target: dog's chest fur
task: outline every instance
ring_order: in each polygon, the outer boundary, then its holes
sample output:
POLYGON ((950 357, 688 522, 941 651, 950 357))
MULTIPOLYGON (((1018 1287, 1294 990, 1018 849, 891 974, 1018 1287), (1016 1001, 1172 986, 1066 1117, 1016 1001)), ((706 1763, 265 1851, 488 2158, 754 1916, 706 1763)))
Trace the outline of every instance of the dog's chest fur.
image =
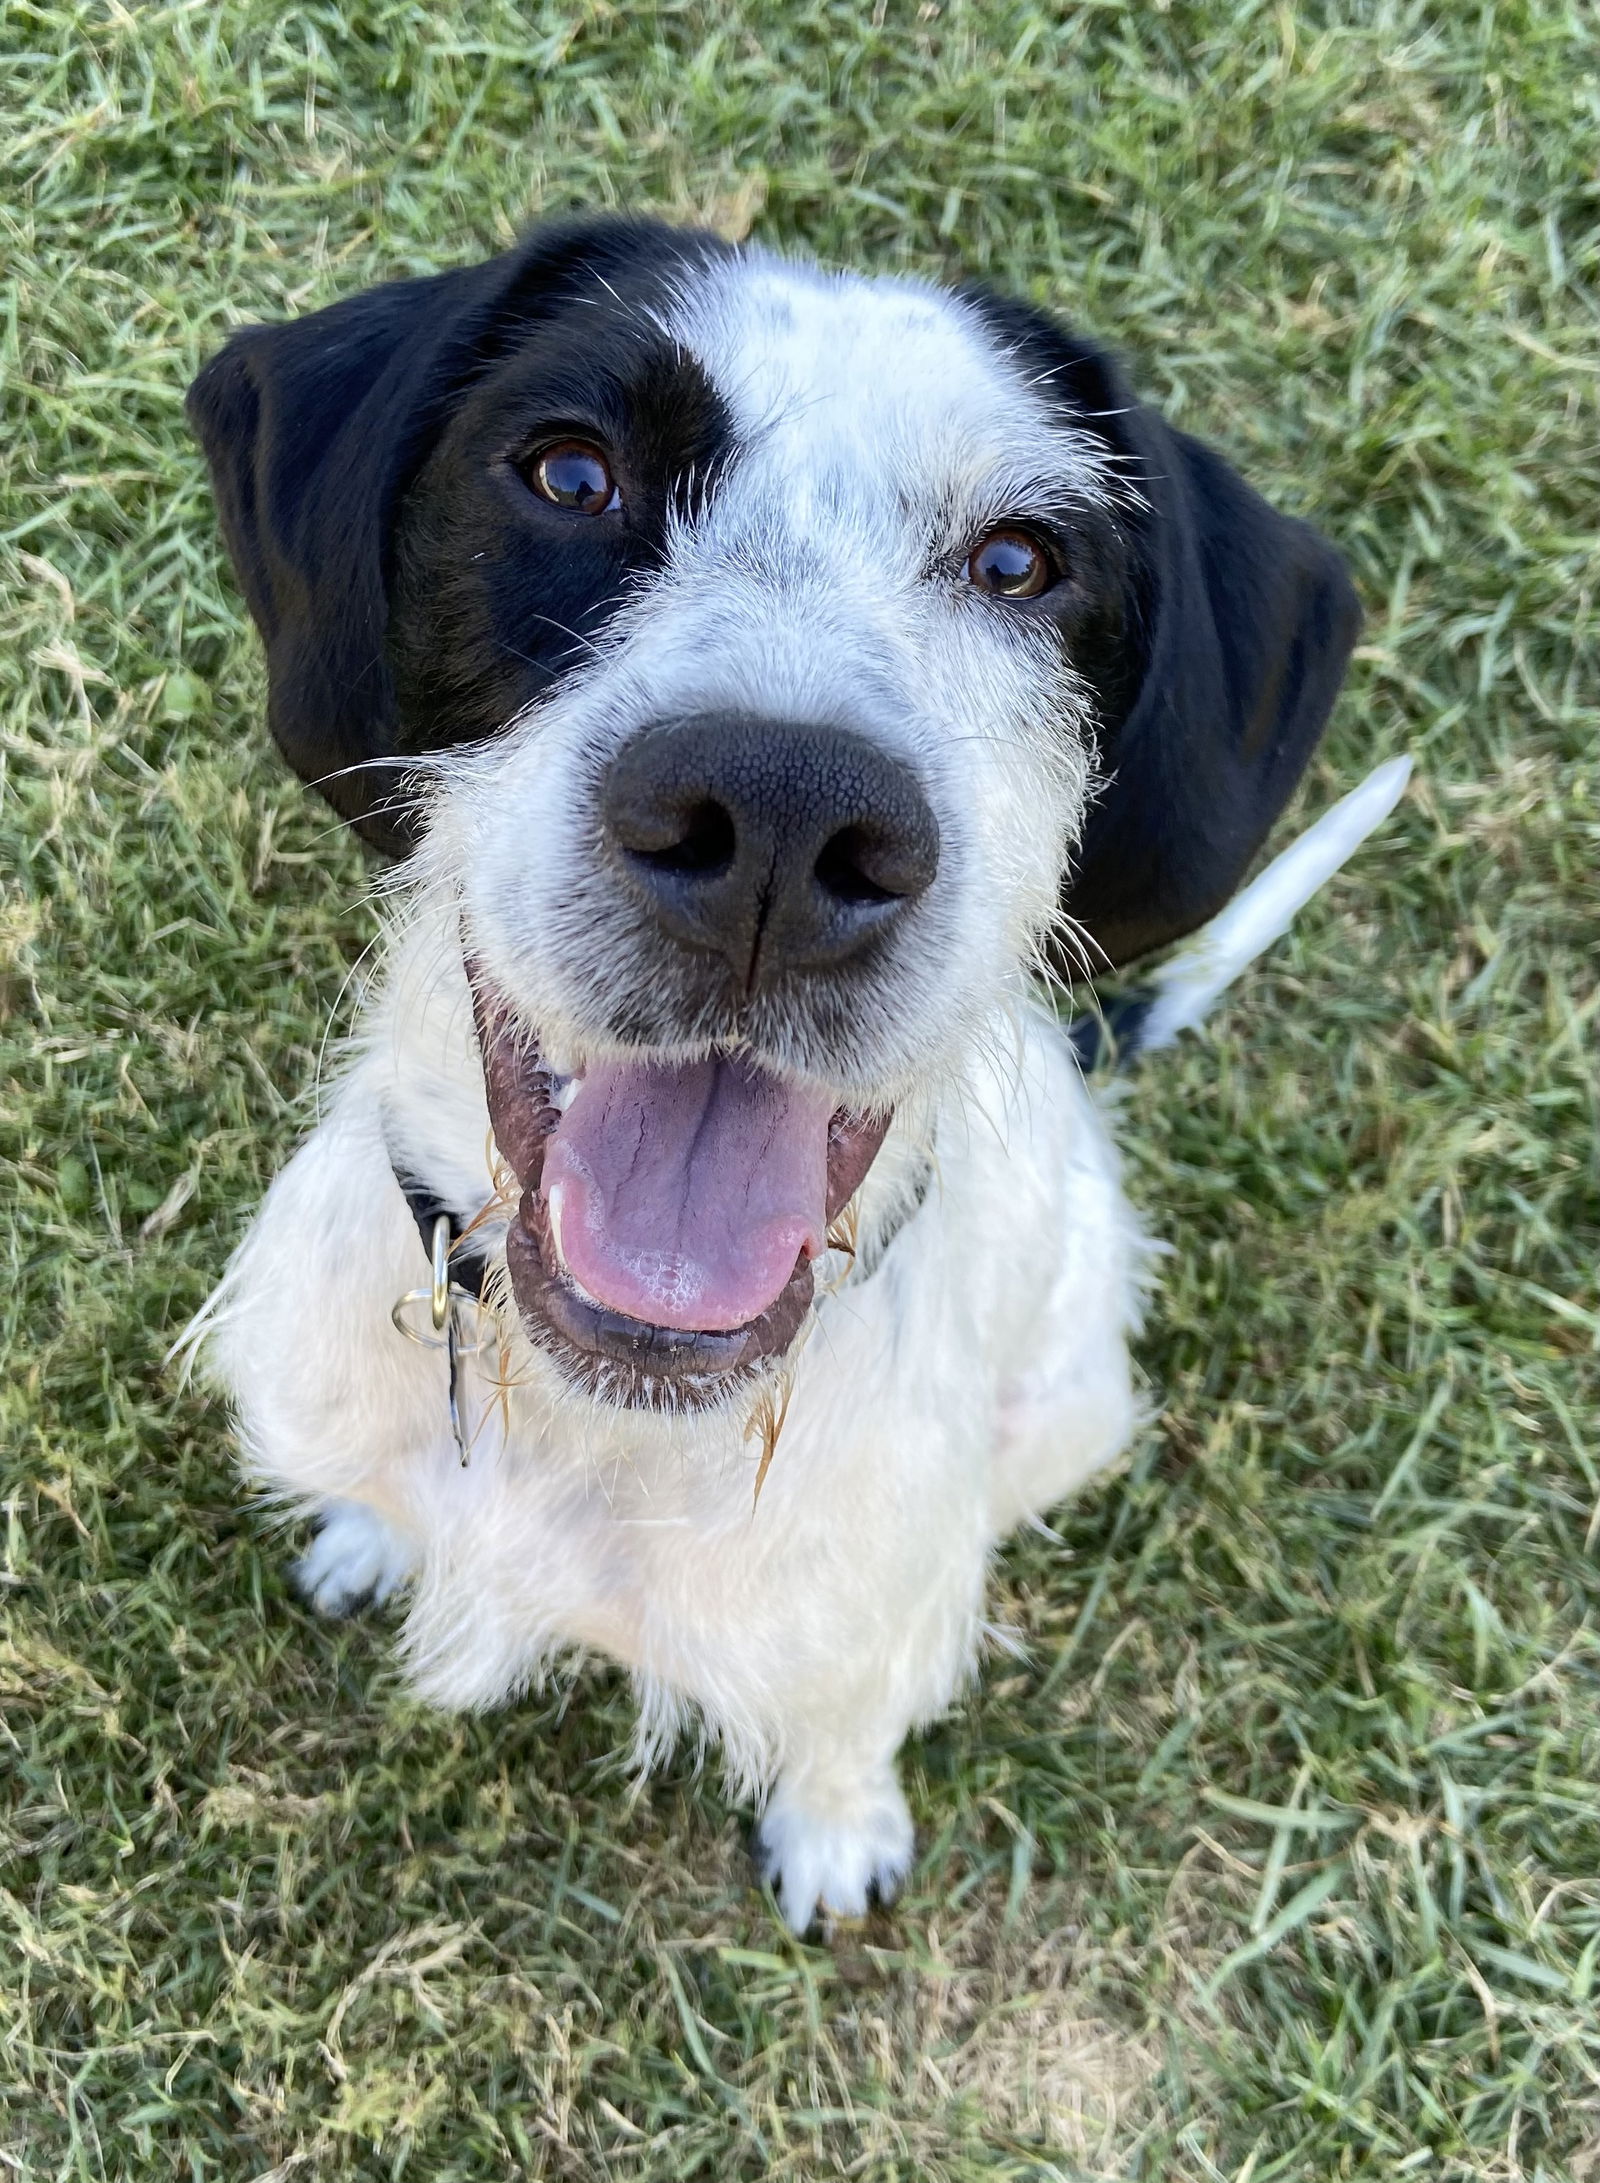
POLYGON ((460 1390, 473 1448, 463 1468, 451 1436, 441 1358, 406 1344, 390 1323, 391 1304, 426 1273, 416 1230, 393 1178, 396 1159, 463 1207, 491 1197, 487 1120, 466 992, 443 916, 416 920, 330 1114, 277 1183, 220 1299, 213 1353, 239 1407, 252 1468, 268 1489, 319 1509, 355 1497, 416 1545, 405 1647, 419 1687, 445 1704, 488 1705, 537 1675, 563 1647, 593 1647, 635 1672, 647 1747, 691 1704, 747 1788, 769 1782, 807 1715, 887 1708, 915 1720, 938 1710, 975 1656, 988 1547, 1119 1451, 1135 1415, 1125 1343, 1138 1307, 1139 1246, 1106 1130, 1052 1022, 1025 1006, 1012 1041, 895 1129, 861 1196, 856 1270, 832 1252, 814 1322, 779 1391, 784 1413, 759 1495, 766 1397, 730 1412, 673 1418, 604 1408, 568 1390, 501 1311, 506 1347, 463 1362, 460 1390))

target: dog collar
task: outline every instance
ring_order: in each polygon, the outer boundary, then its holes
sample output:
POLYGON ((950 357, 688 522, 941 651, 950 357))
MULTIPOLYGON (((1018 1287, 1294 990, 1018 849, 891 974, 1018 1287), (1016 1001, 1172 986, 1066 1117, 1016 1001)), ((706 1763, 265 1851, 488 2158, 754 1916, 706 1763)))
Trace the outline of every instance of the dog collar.
POLYGON ((462 1421, 458 1392, 459 1360, 483 1347, 482 1339, 463 1339, 462 1313, 467 1309, 480 1314, 488 1264, 480 1247, 460 1248, 467 1229, 448 1205, 407 1174, 390 1154, 391 1171, 415 1223, 429 1263, 430 1285, 404 1292, 392 1306, 391 1317, 397 1333, 420 1346, 446 1351, 448 1417, 462 1468, 469 1466, 473 1438, 462 1421), (421 1322, 422 1307, 426 1307, 426 1324, 421 1322))
POLYGON ((465 1229, 464 1223, 444 1201, 411 1176, 390 1155, 392 1172, 417 1229, 431 1264, 435 1256, 438 1223, 445 1222, 450 1283, 480 1302, 488 1271, 486 1257, 479 1247, 460 1248, 465 1229))

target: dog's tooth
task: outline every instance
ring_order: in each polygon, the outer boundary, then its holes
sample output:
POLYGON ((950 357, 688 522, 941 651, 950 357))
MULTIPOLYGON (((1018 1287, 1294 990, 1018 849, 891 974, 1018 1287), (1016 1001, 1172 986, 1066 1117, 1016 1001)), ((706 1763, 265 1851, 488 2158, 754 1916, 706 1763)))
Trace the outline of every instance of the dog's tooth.
POLYGON ((564 1113, 572 1102, 579 1088, 580 1079, 575 1075, 552 1075, 549 1093, 549 1103, 559 1113, 564 1113))
POLYGON ((551 1187, 546 1197, 545 1202, 553 1255, 560 1270, 566 1272, 566 1262, 561 1239, 561 1225, 565 1185, 557 1181, 551 1187))
POLYGON ((541 1065, 548 1076, 560 1083, 568 1079, 581 1078, 584 1064, 582 1055, 576 1047, 563 1044, 556 1044, 541 1038, 540 1047, 541 1065))

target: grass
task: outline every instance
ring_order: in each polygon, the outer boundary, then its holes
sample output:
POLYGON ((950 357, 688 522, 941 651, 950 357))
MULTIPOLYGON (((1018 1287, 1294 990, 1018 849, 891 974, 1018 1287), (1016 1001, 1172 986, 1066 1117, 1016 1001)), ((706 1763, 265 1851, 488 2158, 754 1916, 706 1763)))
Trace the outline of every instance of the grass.
POLYGON ((1582 0, 1466 6, 972 0, 675 0, 677 4, 13 0, 4 24, 3 844, 0 1124, 15 1179, 4 1290, 0 2174, 48 2177, 1075 2178, 1585 2178, 1600 2174, 1600 1582, 1596 509, 1600 509, 1595 19, 1582 0), (1308 795, 1316 806, 1396 748, 1418 755, 1413 797, 1206 1036, 1146 1071, 1125 1117, 1135 1195, 1176 1245, 1143 1359, 1164 1408, 1127 1467, 1003 1557, 997 1590, 1026 1647, 909 1754, 923 1854, 904 1904, 830 1951, 793 1944, 749 1885, 739 1815, 684 1764, 636 1794, 621 1768, 626 1692, 605 1672, 483 1721, 425 1714, 398 1689, 383 1623, 315 1624, 285 1589, 286 1549, 240 1504, 222 1418, 161 1364, 300 1128, 325 1024, 369 928, 360 858, 266 752, 258 655, 220 556, 181 392, 229 326, 492 249, 540 209, 647 205, 859 265, 977 273, 1062 306, 1126 350, 1145 388, 1347 546, 1370 612, 1365 644, 1308 795))

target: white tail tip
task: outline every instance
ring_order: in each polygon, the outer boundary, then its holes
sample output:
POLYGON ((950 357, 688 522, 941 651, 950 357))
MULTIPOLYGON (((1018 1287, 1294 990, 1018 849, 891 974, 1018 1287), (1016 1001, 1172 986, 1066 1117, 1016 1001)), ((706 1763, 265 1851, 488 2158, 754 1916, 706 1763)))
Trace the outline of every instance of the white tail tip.
POLYGON ((1222 991, 1290 926, 1295 916, 1395 808, 1412 774, 1412 758, 1403 755, 1383 762, 1283 852, 1151 979, 1152 1002, 1139 1030, 1139 1050, 1156 1051, 1201 1021, 1222 991))

